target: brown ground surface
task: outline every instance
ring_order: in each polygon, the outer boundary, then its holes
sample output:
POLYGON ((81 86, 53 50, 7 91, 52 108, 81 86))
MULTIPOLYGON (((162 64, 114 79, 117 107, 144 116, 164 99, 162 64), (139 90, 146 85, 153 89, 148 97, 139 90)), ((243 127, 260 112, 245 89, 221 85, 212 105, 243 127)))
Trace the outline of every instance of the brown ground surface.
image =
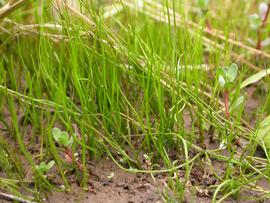
POLYGON ((104 159, 94 166, 92 167, 92 171, 95 177, 90 178, 89 183, 89 191, 84 191, 79 187, 75 184, 72 185, 72 192, 67 193, 63 193, 53 192, 48 195, 48 199, 45 201, 50 203, 59 202, 65 202, 72 203, 70 202, 91 203, 142 203, 163 202, 161 198, 162 184, 160 180, 155 181, 151 178, 144 174, 136 174, 128 173, 120 169, 116 166, 110 161, 104 159), (114 175, 112 179, 107 178, 113 173, 114 175))

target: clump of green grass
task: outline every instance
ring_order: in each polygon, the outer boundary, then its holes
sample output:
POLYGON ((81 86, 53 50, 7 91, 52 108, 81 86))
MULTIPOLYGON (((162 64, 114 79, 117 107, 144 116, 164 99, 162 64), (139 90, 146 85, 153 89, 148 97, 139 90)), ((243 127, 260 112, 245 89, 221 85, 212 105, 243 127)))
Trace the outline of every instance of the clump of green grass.
MULTIPOLYGON (((25 181, 23 176, 18 176, 16 183, 11 182, 15 174, 24 173, 27 167, 29 171, 37 171, 28 181, 36 183, 32 192, 36 199, 40 198, 39 191, 60 190, 64 188, 53 184, 49 174, 52 168, 57 171, 56 175, 60 177, 65 189, 70 189, 69 178, 66 174, 66 170, 74 171, 82 187, 87 188, 87 182, 91 177, 87 167, 90 160, 108 157, 123 170, 135 173, 166 173, 168 177, 163 196, 165 201, 183 201, 187 190, 196 192, 207 191, 207 195, 214 202, 220 202, 228 198, 236 198, 246 190, 251 190, 262 199, 267 198, 269 191, 255 184, 262 178, 269 180, 268 158, 256 157, 255 152, 259 143, 267 155, 268 133, 255 129, 266 116, 270 95, 267 85, 262 96, 263 102, 254 114, 255 128, 246 118, 251 112, 244 107, 244 95, 247 87, 258 81, 257 90, 262 91, 261 85, 269 84, 268 71, 253 74, 254 70, 262 70, 268 63, 270 57, 267 50, 257 50, 243 43, 244 39, 233 38, 231 32, 243 33, 243 38, 253 31, 246 32, 249 22, 242 23, 237 16, 247 16, 252 5, 234 1, 227 11, 227 16, 217 16, 224 8, 224 1, 218 1, 215 6, 209 1, 201 1, 186 3, 174 1, 135 1, 125 0, 108 5, 99 1, 81 2, 81 11, 60 0, 60 5, 50 2, 45 2, 41 5, 37 2, 31 2, 32 10, 11 10, 3 15, 1 30, 0 94, 2 99, 0 105, 1 121, 6 127, 8 137, 3 136, 0 141, 13 143, 16 147, 17 156, 24 159, 28 167, 22 166, 19 160, 13 154, 0 160, 8 165, 15 165, 18 170, 14 170, 9 167, 2 169, 10 180, 12 187, 7 187, 13 192, 18 188, 17 184, 25 181), (189 5, 200 5, 204 3, 200 8, 211 22, 211 29, 204 27, 205 21, 197 25, 193 11, 186 13, 190 9, 189 5), (213 185, 204 185, 203 181, 191 183, 192 174, 201 169, 205 174, 213 176, 216 181, 213 185), (30 20, 23 17, 27 11, 34 15, 30 20), (265 59, 258 63, 253 61, 255 55, 265 59), (215 163, 221 163, 223 167, 219 168, 215 167, 215 163), (226 64, 233 64, 229 67, 221 68, 226 64), (56 15, 52 18, 52 7, 56 15), (223 145, 225 137, 228 145, 223 145), (222 92, 226 100, 222 101, 222 92), (240 12, 239 6, 245 7, 240 12), (143 168, 146 161, 148 168, 143 168), (231 20, 225 20, 229 15, 231 20), (31 131, 26 131, 30 125, 31 131), (237 8, 237 15, 233 16, 237 8)), ((7 153, 12 150, 5 144, 3 150, 7 153)), ((6 185, 0 181, 1 188, 6 185)))

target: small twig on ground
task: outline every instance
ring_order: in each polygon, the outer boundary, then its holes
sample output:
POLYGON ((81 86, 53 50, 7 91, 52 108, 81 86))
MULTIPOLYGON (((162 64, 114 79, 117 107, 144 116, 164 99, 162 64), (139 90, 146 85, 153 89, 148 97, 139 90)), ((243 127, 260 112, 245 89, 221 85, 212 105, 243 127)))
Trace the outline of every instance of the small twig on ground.
POLYGON ((12 2, 14 1, 8 3, 3 7, 0 9, 0 23, 4 17, 5 19, 5 17, 21 7, 26 3, 30 1, 28 0, 20 0, 16 2, 12 2))
POLYGON ((97 26, 95 24, 95 23, 86 16, 76 9, 69 4, 65 1, 61 0, 58 0, 57 3, 58 8, 60 4, 61 6, 61 4, 73 14, 79 18, 80 18, 89 25, 93 27, 97 26))
POLYGON ((36 203, 36 202, 24 199, 21 197, 19 197, 14 195, 1 192, 0 193, 0 199, 3 199, 9 201, 16 201, 22 203, 36 203))

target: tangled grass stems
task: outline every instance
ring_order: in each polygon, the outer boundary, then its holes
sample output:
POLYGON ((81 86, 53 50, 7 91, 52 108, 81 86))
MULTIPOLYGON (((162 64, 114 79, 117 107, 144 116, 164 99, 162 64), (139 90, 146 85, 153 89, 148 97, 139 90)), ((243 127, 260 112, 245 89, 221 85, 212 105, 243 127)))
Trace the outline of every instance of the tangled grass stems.
MULTIPOLYGON (((164 5, 146 0, 146 11, 129 1, 121 1, 132 11, 131 15, 124 6, 118 16, 111 21, 107 21, 93 9, 95 5, 83 5, 90 15, 74 8, 65 2, 58 1, 64 7, 58 7, 59 17, 57 24, 47 22, 51 18, 44 16, 39 19, 40 23, 22 24, 15 20, 3 19, 3 25, 11 26, 11 29, 3 27, 4 35, 12 35, 0 46, 5 48, 0 70, 5 77, 0 79, 0 94, 4 99, 0 105, 3 110, 8 103, 14 127, 8 132, 16 136, 16 142, 33 169, 40 160, 55 159, 57 170, 67 190, 70 186, 66 172, 65 159, 61 154, 62 150, 55 142, 50 132, 55 125, 68 132, 75 141, 71 148, 72 154, 78 152, 82 170, 78 171, 74 162, 70 167, 74 169, 82 186, 86 187, 91 172, 87 168, 89 159, 106 155, 123 170, 130 172, 154 174, 165 172, 168 176, 168 189, 183 197, 182 189, 188 187, 189 180, 198 163, 208 164, 218 182, 213 186, 206 188, 213 191, 212 202, 224 200, 232 196, 236 196, 240 189, 252 188, 264 198, 269 192, 255 184, 259 179, 268 177, 268 159, 254 156, 258 142, 256 138, 256 129, 252 129, 242 117, 242 113, 237 111, 230 119, 225 119, 220 110, 224 106, 219 97, 219 90, 214 80, 209 83, 215 67, 223 63, 229 63, 228 56, 239 57, 243 54, 239 49, 239 54, 231 51, 230 46, 238 46, 251 54, 268 56, 266 52, 256 52, 237 41, 225 39, 221 32, 212 30, 204 36, 205 29, 188 21, 188 30, 180 15, 176 11, 176 1, 170 9, 170 2, 166 1, 164 5), (27 119, 40 136, 34 135, 41 144, 37 163, 32 161, 24 142, 22 128, 26 127, 27 119), (197 136, 203 137, 211 132, 217 138, 215 149, 208 149, 200 145, 205 141, 197 136), (197 69, 188 69, 191 65, 205 64, 204 53, 213 55, 207 55, 211 69, 207 72, 197 69), (154 164, 147 169, 143 168, 143 161, 140 157, 142 153, 149 154, 153 153, 151 160, 154 164), (138 19, 145 19, 141 27, 127 20, 130 15, 138 19), (246 146, 234 147, 233 140, 238 137, 245 141, 246 146), (183 156, 175 161, 170 154, 171 148, 183 156), (179 170, 184 171, 185 182, 176 181, 179 170), (215 161, 223 163, 226 167, 217 170, 214 165, 215 161), (24 114, 23 125, 17 114, 21 110, 24 114), (227 140, 225 150, 218 145, 227 140), (163 32, 160 36, 155 35, 156 30, 163 32), (162 14, 161 18, 156 14, 159 10, 162 14), (25 37, 19 33, 31 33, 25 37), (153 19, 166 24, 157 24, 153 19), (219 49, 212 53, 214 47, 219 49), (204 47, 211 49, 205 52, 204 47), (182 190, 177 191, 181 184, 182 190), (138 8, 141 14, 137 15, 138 8), (79 130, 74 129, 75 124, 79 130), (7 55, 12 52, 12 57, 7 55), (229 152, 229 156, 223 154, 229 152)), ((46 179, 39 180, 41 174, 35 174, 36 188, 49 189, 53 187, 46 179)), ((247 59, 241 57, 239 61, 257 70, 257 66, 247 59)), ((239 93, 238 84, 236 84, 235 98, 239 93)), ((200 186, 191 186, 198 190, 200 186)))

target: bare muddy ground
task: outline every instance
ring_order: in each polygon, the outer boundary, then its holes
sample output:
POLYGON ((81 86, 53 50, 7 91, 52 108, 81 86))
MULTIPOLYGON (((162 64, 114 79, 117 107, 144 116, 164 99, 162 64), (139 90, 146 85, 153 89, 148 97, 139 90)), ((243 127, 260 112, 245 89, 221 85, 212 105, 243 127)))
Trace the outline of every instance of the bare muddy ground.
POLYGON ((45 201, 50 203, 59 202, 63 202, 72 203, 70 202, 93 203, 149 203, 156 202, 154 203, 162 202, 161 194, 163 188, 161 179, 156 179, 156 183, 150 176, 143 174, 136 174, 128 173, 120 169, 114 164, 110 161, 104 159, 98 163, 91 166, 91 172, 96 175, 89 178, 89 191, 83 191, 75 182, 72 186, 72 192, 67 193, 63 193, 53 192, 48 195, 48 199, 45 201))

